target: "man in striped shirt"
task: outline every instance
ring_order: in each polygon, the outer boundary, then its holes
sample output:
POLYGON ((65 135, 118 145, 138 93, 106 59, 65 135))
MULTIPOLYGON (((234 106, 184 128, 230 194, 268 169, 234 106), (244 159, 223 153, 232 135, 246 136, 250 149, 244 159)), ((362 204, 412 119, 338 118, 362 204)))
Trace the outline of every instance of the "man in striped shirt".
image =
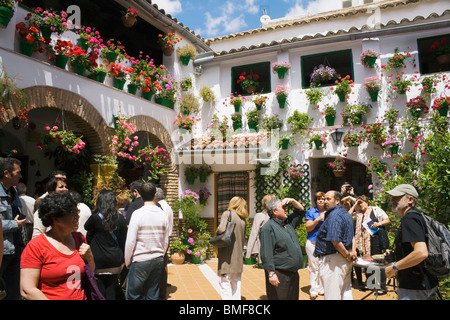
POLYGON ((154 200, 156 189, 152 183, 147 182, 142 185, 140 192, 144 202, 144 206, 134 212, 131 218, 128 230, 125 248, 125 265, 129 270, 126 291, 126 300, 157 300, 159 296, 160 286, 160 282, 164 266, 164 255, 167 249, 169 241, 169 226, 168 217, 161 208, 157 206, 154 200))

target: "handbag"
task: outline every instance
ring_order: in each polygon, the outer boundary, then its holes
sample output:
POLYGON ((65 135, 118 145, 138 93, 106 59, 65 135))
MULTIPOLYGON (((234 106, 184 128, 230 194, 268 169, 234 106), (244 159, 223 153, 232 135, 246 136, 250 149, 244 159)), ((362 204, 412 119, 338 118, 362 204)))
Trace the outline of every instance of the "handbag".
MULTIPOLYGON (((99 290, 98 287, 93 270, 89 263, 85 261, 85 267, 84 265, 85 272, 85 276, 83 280, 83 282, 85 293, 87 300, 106 300, 102 294, 99 290)), ((79 242, 77 246, 79 249, 79 247, 84 241, 82 236, 80 232, 78 232, 79 242)))
MULTIPOLYGON (((390 244, 390 243, 387 230, 386 229, 384 226, 380 226, 378 232, 380 248, 382 250, 388 249, 390 244)), ((377 208, 376 206, 372 209, 378 212, 378 207, 377 208)), ((378 218, 377 220, 379 220, 378 218)))
POLYGON ((234 238, 234 229, 237 223, 231 222, 231 218, 232 212, 230 211, 225 232, 221 234, 217 235, 210 239, 210 243, 214 246, 218 248, 228 247, 232 245, 234 238))

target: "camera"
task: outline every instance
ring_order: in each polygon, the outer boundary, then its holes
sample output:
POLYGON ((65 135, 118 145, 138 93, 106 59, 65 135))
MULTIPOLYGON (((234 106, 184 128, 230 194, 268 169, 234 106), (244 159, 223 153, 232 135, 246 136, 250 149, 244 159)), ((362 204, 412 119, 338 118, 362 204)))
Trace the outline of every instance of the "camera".
POLYGON ((346 191, 349 192, 351 191, 352 187, 351 185, 347 185, 346 187, 346 191))

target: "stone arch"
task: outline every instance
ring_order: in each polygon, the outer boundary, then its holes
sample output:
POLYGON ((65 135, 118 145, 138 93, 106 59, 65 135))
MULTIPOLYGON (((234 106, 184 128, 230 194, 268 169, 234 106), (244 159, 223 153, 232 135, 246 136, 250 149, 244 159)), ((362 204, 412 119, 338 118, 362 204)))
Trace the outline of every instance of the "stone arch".
POLYGON ((104 154, 108 153, 114 129, 108 126, 102 115, 98 111, 89 101, 78 94, 67 90, 46 86, 34 86, 23 89, 29 98, 30 110, 41 108, 45 108, 60 109, 64 110, 67 117, 76 124, 79 129, 83 132, 83 136, 88 140, 93 153, 104 154))

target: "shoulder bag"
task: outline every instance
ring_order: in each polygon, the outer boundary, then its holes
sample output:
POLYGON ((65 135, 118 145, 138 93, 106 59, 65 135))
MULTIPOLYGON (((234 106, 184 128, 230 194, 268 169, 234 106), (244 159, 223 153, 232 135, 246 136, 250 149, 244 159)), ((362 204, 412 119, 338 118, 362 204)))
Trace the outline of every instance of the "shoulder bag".
POLYGON ((221 234, 217 235, 210 239, 210 243, 214 246, 218 248, 228 247, 232 245, 234 238, 234 229, 236 225, 237 224, 231 221, 232 211, 230 211, 225 232, 221 234))

